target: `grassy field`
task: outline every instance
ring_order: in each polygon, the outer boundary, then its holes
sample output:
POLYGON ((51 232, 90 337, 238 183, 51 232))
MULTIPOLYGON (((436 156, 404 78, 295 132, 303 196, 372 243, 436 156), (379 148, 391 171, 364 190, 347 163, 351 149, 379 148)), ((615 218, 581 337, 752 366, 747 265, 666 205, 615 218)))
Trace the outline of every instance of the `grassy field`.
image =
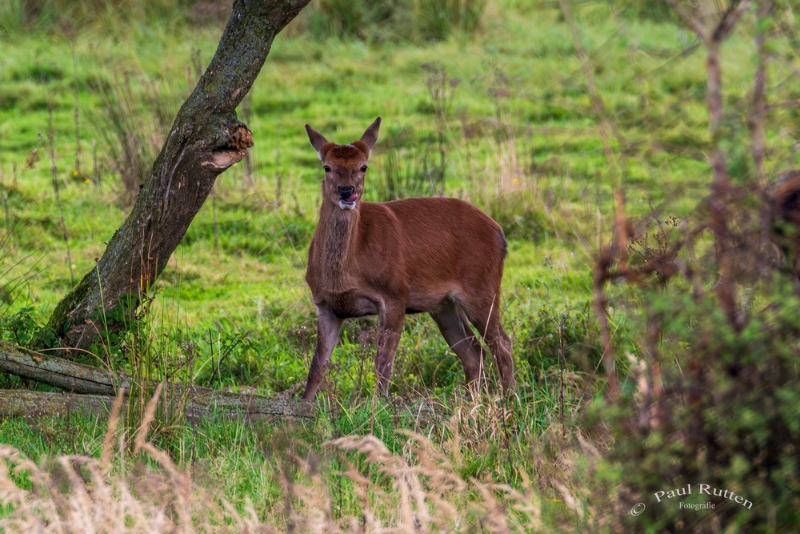
MULTIPOLYGON (((188 468, 196 485, 192 511, 216 492, 239 512, 282 529, 314 529, 324 523, 372 525, 368 509, 385 524, 414 529, 400 503, 408 501, 404 480, 415 480, 431 503, 436 495, 456 508, 430 524, 458 531, 495 531, 504 522, 511 530, 581 530, 597 523, 574 476, 587 466, 575 439, 587 439, 592 450, 605 450, 613 440, 581 426, 589 405, 603 395, 602 346, 592 306, 593 255, 612 238, 614 179, 625 193, 627 213, 642 226, 633 250, 643 255, 658 245, 659 229, 701 217, 711 178, 704 56, 693 35, 669 22, 655 22, 601 1, 574 5, 577 27, 597 89, 614 128, 608 156, 568 24, 554 2, 487 1, 477 30, 434 41, 314 36, 305 18, 277 38, 258 81, 238 114, 254 133, 250 158, 223 174, 155 286, 149 312, 131 333, 97 346, 96 357, 118 368, 210 386, 274 395, 303 383, 314 347, 316 319, 303 272, 320 200, 318 162, 302 127, 307 122, 336 142, 352 141, 379 114, 384 122, 367 181, 368 201, 441 193, 473 201, 502 224, 510 244, 503 285, 504 324, 512 339, 519 389, 505 404, 492 386, 477 401, 463 397, 461 367, 429 317, 409 317, 397 355, 391 404, 372 398, 376 322, 369 319, 347 323, 314 423, 261 425, 156 423, 150 435, 175 464, 151 456, 150 468, 169 475, 171 467, 188 468), (351 469, 365 471, 372 484, 336 475, 351 469), (358 441, 362 435, 374 435, 388 448, 382 457, 373 442, 358 441), (333 518, 314 520, 314 507, 330 510, 333 518), (419 465, 422 474, 403 471, 405 463, 419 465), (417 447, 406 431, 426 437, 417 447)), ((76 280, 90 270, 131 206, 131 197, 152 162, 178 108, 214 52, 222 28, 213 23, 193 23, 176 16, 147 17, 129 23, 109 13, 68 32, 40 29, 0 34, 0 176, 4 220, 1 256, 3 338, 25 344, 76 280)), ((101 457, 106 426, 93 420, 1 420, 0 440, 36 461, 65 453, 101 457)), ((728 140, 747 136, 746 103, 754 75, 753 19, 747 17, 722 51, 728 140)), ((641 295, 622 284, 611 284, 609 314, 625 394, 637 388, 624 355, 642 356, 641 295)), ((795 108, 775 108, 767 131, 769 176, 796 165, 799 128, 795 108)), ((769 97, 774 103, 800 99, 793 80, 799 64, 792 40, 776 39, 769 97)), ((112 460, 114 470, 139 469, 142 457, 121 449, 112 460)), ((747 175, 746 150, 732 151, 733 180, 747 175)), ((0 376, 2 387, 36 387, 16 378, 0 376)))

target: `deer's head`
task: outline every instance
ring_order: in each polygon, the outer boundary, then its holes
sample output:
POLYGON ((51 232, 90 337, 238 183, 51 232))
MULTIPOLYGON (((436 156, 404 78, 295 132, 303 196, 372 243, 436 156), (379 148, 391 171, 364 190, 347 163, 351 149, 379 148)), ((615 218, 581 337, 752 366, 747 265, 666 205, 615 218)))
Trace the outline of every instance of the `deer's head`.
POLYGON ((321 134, 306 123, 305 127, 312 145, 317 152, 325 171, 325 178, 323 182, 323 202, 330 202, 342 210, 355 210, 363 194, 365 175, 370 154, 377 140, 381 120, 379 116, 366 130, 360 139, 349 144, 341 145, 330 142, 321 134))

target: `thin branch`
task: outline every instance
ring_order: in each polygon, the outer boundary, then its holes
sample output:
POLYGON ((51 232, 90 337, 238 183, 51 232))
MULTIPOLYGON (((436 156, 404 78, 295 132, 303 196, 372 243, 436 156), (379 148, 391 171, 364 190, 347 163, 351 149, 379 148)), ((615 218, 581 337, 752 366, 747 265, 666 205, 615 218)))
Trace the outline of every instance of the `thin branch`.
POLYGON ((774 0, 760 0, 756 28, 755 43, 757 48, 758 62, 753 91, 753 108, 749 122, 752 140, 752 154, 755 164, 758 184, 763 188, 766 184, 764 169, 764 160, 766 153, 765 123, 767 115, 766 86, 767 82, 766 67, 769 58, 769 54, 766 48, 766 32, 761 31, 762 22, 770 16, 774 7, 774 0))
POLYGON ((680 3, 676 0, 663 0, 669 3, 689 27, 702 41, 707 42, 709 41, 709 37, 707 36, 706 29, 702 22, 698 19, 680 3))
POLYGON ((730 179, 724 152, 719 141, 720 129, 723 113, 722 84, 722 75, 720 63, 720 50, 722 42, 728 37, 750 4, 752 0, 732 0, 712 32, 708 32, 706 26, 677 0, 666 0, 704 42, 707 52, 707 105, 709 116, 709 129, 713 144, 711 159, 713 174, 709 204, 709 225, 714 235, 714 242, 719 271, 718 280, 715 289, 720 307, 732 326, 738 331, 743 327, 741 319, 737 313, 734 259, 732 255, 733 246, 728 225, 728 204, 730 192, 730 179))
POLYGON ((747 10, 752 0, 734 0, 731 3, 712 34, 712 39, 714 42, 721 43, 735 27, 743 13, 747 10), (738 2, 738 8, 736 6, 738 2))
POLYGON ((607 298, 604 291, 605 283, 609 278, 609 271, 614 257, 613 250, 605 249, 600 251, 596 260, 593 278, 594 306, 600 327, 603 346, 602 362, 606 372, 609 388, 610 397, 615 400, 620 398, 620 390, 616 370, 611 333, 609 324, 607 308, 607 298))

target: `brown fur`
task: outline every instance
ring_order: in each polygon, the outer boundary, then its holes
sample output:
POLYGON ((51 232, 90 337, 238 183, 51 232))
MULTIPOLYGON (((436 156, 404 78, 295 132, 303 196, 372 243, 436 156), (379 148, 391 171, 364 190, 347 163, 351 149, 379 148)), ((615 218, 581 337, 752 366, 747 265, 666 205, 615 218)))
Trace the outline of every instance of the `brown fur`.
POLYGON ((377 139, 380 117, 367 130, 360 140, 348 145, 335 145, 307 126, 310 139, 324 165, 330 168, 322 185, 323 196, 319 223, 310 247, 306 279, 319 312, 318 341, 312 362, 304 397, 313 398, 321 382, 344 319, 377 314, 379 318, 378 352, 375 363, 379 391, 387 393, 396 349, 406 313, 426 312, 431 314, 445 338, 462 361, 468 384, 479 380, 483 364, 483 352, 469 325, 474 326, 488 344, 496 361, 504 389, 514 386, 510 341, 500 323, 500 287, 507 244, 500 226, 477 208, 460 200, 448 198, 417 198, 384 203, 362 202, 365 174, 362 170, 377 139), (350 187, 358 198, 353 209, 342 209, 340 201, 350 187))
POLYGON ((770 192, 772 219, 772 240, 781 250, 785 260, 795 274, 796 284, 800 290, 800 171, 790 171, 781 175, 772 188, 770 192))

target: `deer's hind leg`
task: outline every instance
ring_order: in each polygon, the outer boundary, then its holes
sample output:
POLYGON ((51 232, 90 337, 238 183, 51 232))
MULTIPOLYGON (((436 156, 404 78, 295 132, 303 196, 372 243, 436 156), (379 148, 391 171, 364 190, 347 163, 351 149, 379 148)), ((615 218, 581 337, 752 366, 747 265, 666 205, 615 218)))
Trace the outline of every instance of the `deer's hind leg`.
POLYGON ((478 331, 488 346, 497 367, 504 394, 516 385, 514 374, 510 338, 502 327, 499 307, 500 295, 499 288, 491 294, 470 295, 464 304, 464 310, 469 320, 478 331))
POLYGON ((466 316, 458 304, 449 298, 444 300, 438 310, 430 313, 448 344, 459 358, 464 369, 467 387, 475 387, 479 385, 483 367, 483 351, 480 343, 473 333, 466 316))

